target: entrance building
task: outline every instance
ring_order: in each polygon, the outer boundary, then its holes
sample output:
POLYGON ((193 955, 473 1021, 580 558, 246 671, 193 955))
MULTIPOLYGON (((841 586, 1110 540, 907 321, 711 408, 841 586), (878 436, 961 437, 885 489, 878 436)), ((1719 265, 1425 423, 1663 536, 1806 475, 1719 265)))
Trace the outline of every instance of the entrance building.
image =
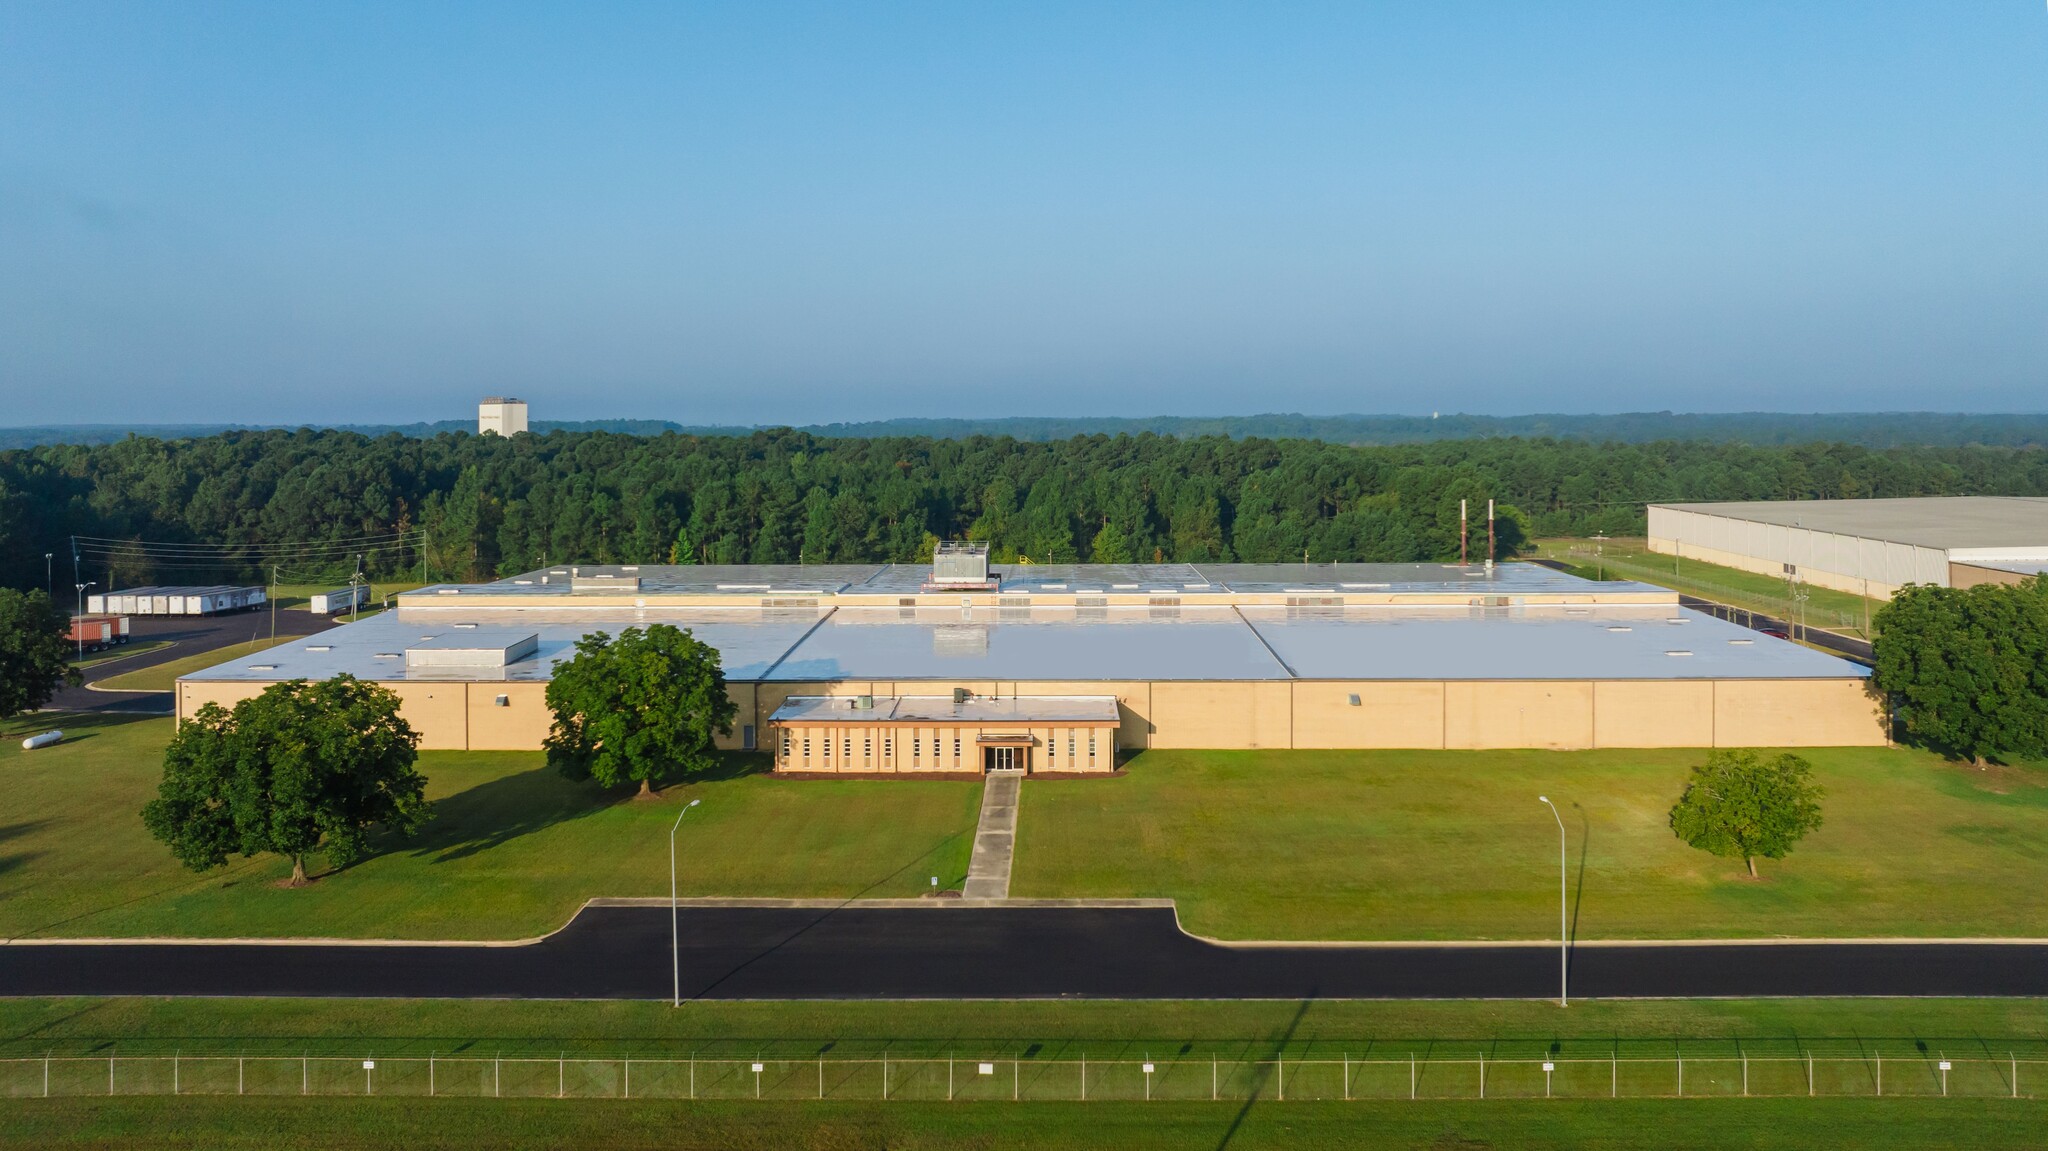
POLYGON ((1029 773, 1106 773, 1114 770, 1120 712, 1112 696, 992 698, 961 692, 955 696, 815 696, 786 698, 769 719, 769 739, 777 771, 851 774, 1024 772, 1029 773))

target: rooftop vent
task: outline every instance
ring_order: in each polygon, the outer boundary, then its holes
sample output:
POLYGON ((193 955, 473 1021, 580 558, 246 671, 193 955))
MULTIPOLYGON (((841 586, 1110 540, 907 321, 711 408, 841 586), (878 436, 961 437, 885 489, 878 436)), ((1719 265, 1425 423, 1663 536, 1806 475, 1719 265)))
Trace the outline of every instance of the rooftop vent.
POLYGON ((1727 641, 1732 645, 1753 645, 1755 640, 1746 638, 1738 638, 1727 641))
POLYGON ((251 664, 248 670, 255 671, 274 671, 278 669, 278 665, 273 663, 251 664))
POLYGON ((989 546, 983 541, 945 541, 936 545, 929 575, 925 583, 925 589, 937 591, 971 589, 992 590, 995 585, 989 570, 989 546))
POLYGON ((308 645, 305 650, 312 652, 331 652, 333 649, 332 645, 326 644, 321 644, 317 645, 308 645))
POLYGON ((1672 657, 1688 657, 1694 653, 1689 650, 1666 650, 1665 655, 1672 657))
POLYGON ((1623 633, 1632 631, 1632 627, 1625 625, 1609 625, 1606 630, 1617 633, 1623 633))

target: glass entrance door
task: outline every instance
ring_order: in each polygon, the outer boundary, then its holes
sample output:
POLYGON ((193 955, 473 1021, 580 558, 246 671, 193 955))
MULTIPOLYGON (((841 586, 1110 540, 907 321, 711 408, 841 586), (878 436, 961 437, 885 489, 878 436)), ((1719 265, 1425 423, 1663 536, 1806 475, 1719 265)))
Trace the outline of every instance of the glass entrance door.
POLYGON ((999 771, 1022 770, 1024 766, 1022 748, 1009 746, 998 746, 984 748, 984 769, 988 772, 999 771))

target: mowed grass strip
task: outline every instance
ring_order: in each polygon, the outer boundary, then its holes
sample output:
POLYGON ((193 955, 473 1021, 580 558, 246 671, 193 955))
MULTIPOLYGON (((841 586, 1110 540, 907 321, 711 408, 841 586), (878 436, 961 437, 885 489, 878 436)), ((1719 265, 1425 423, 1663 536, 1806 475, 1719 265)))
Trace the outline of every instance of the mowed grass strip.
POLYGON ((1878 1099, 1495 1100, 1484 1102, 1223 1102, 1040 1103, 661 1101, 440 1098, 255 1098, 182 1096, 175 1098, 0 1100, 0 1126, 11 1144, 53 1150, 135 1146, 275 1151, 340 1148, 433 1151, 517 1146, 599 1151, 706 1149, 747 1151, 975 1148, 980 1150, 1250 1148, 1302 1151, 1380 1149, 1695 1149, 1736 1147, 1791 1151, 1825 1147, 1967 1148, 1974 1150, 2037 1148, 2048 1107, 2038 1100, 1878 1099))
POLYGON ((1907 749, 1806 749, 1825 796, 1825 824, 1783 861, 1760 861, 1761 881, 1744 878, 1741 861, 1716 858, 1677 841, 1667 817, 1701 751, 1148 751, 1132 759, 1123 778, 1026 783, 1021 804, 1013 896, 1173 897, 1187 930, 1228 939, 1555 939, 1558 931, 1558 830, 1539 794, 1557 802, 1569 830, 1569 882, 1575 939, 2048 935, 2035 893, 2048 888, 2048 771, 2038 767, 1980 771, 1907 749))
POLYGON ((178 677, 294 641, 306 642, 305 636, 282 636, 275 639, 266 636, 259 639, 230 645, 183 657, 148 667, 116 674, 97 681, 95 686, 110 690, 172 692, 178 677))
POLYGON ((289 864, 267 856, 201 875, 186 870, 143 828, 138 811, 155 793, 171 720, 38 716, 39 727, 62 727, 70 738, 57 747, 24 753, 18 735, 0 747, 8 801, 0 820, 0 936, 308 936, 487 939, 528 937, 556 929, 588 897, 668 894, 668 832, 682 803, 701 798, 678 837, 679 883, 684 895, 857 898, 922 894, 935 874, 946 888, 965 878, 981 785, 962 781, 790 781, 759 774, 760 757, 729 759, 726 776, 676 788, 652 803, 566 780, 546 767, 539 752, 421 753, 437 817, 414 841, 379 843, 377 855, 331 874, 315 859, 316 882, 301 891, 280 888, 289 864))

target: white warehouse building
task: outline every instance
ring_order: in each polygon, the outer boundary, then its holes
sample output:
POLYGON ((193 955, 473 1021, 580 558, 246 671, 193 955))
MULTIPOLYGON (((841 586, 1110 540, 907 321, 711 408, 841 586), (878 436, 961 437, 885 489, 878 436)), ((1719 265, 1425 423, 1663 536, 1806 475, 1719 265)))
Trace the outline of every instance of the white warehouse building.
POLYGON ((1648 507, 1648 546, 1651 551, 1770 575, 1791 577, 1812 585, 1884 599, 1908 583, 1963 587, 1984 583, 2012 583, 2048 569, 2048 497, 1930 497, 1840 500, 1653 504, 1648 507))

